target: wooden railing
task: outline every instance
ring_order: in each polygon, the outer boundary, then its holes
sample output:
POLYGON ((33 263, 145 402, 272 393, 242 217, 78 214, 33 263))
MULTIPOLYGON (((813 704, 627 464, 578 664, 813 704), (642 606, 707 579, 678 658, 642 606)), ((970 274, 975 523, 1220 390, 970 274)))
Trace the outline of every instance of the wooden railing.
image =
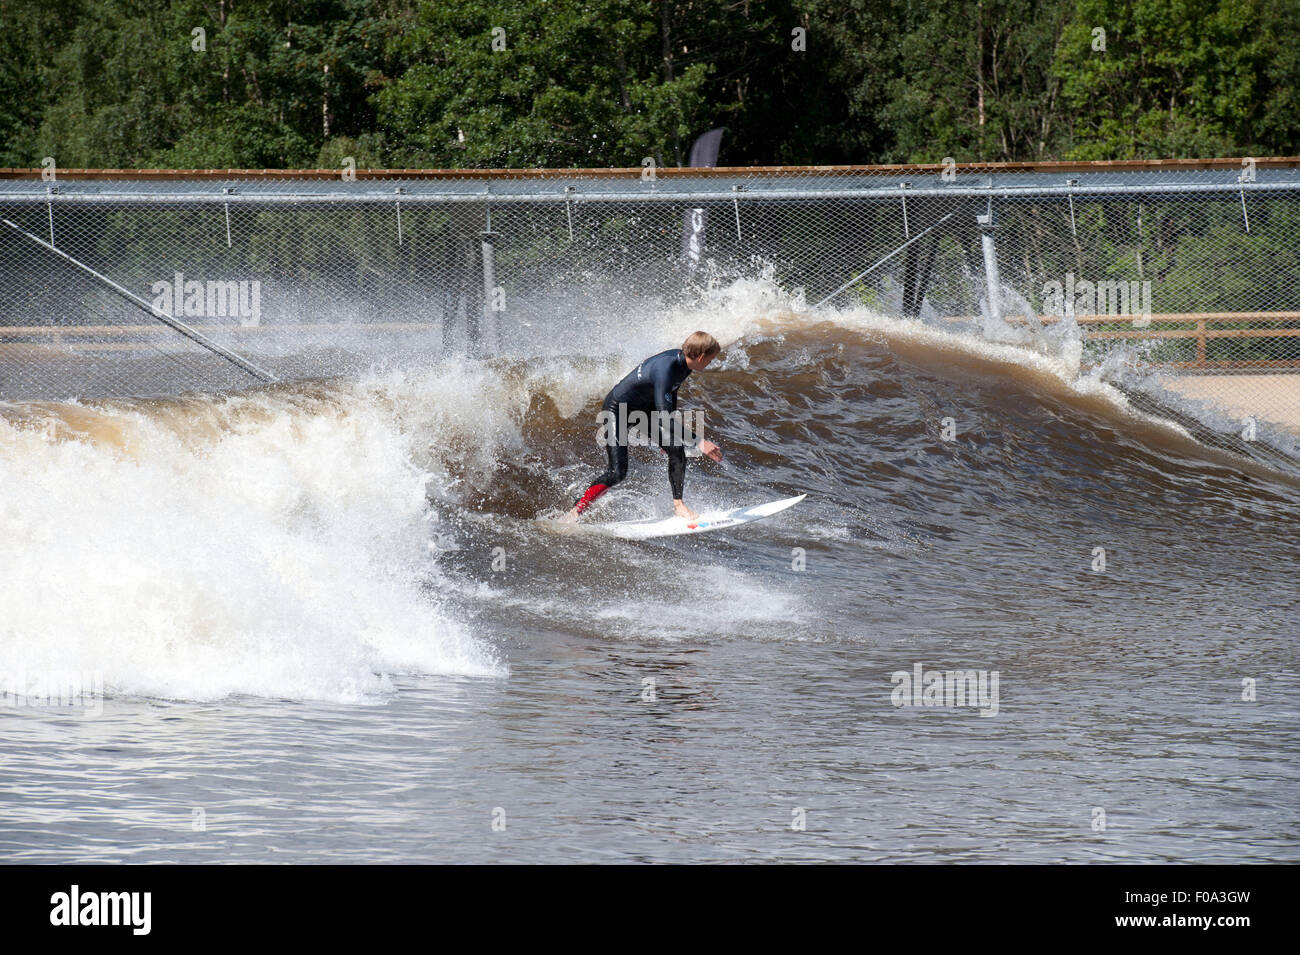
MULTIPOLYGON (((1212 359, 1207 356, 1209 339, 1300 338, 1300 311, 1274 311, 1270 312, 1230 312, 1154 313, 1149 316, 1135 315, 1077 315, 1074 320, 1085 329, 1085 340, 1122 339, 1135 340, 1196 339, 1196 360, 1190 361, 1151 362, 1161 367, 1210 369, 1221 368, 1271 368, 1300 370, 1300 342, 1296 347, 1296 356, 1284 359, 1212 359), (1211 326, 1240 323, 1274 323, 1279 327, 1250 329, 1216 328, 1211 326), (1088 326, 1123 324, 1133 326, 1127 329, 1096 329, 1088 326), (1165 328, 1160 326, 1195 324, 1194 328, 1165 328)), ((1037 320, 1046 325, 1058 323, 1063 319, 1057 315, 1042 315, 1037 320)), ((1023 315, 1011 315, 1003 319, 1010 324, 1025 324, 1029 319, 1023 315)), ((954 321, 979 320, 971 315, 950 319, 954 321)))
MULTIPOLYGON (((161 323, 143 325, 74 325, 0 326, 0 356, 49 356, 53 354, 134 351, 148 350, 155 343, 185 341, 175 330, 161 323)), ((427 333, 439 327, 428 323, 365 323, 349 325, 325 323, 305 324, 300 323, 245 326, 234 324, 196 324, 189 326, 205 335, 224 334, 250 340, 273 335, 293 335, 316 332, 338 333, 344 329, 361 333, 390 331, 427 333)))
MULTIPOLYGON (((1153 362, 1161 367, 1202 369, 1231 368, 1268 368, 1300 370, 1300 341, 1294 357, 1282 359, 1209 359, 1207 346, 1210 339, 1300 338, 1300 312, 1230 312, 1156 313, 1149 316, 1078 315, 1075 320, 1086 329, 1086 340, 1123 339, 1132 340, 1195 339, 1197 356, 1194 361, 1153 362), (1277 327, 1247 329, 1213 327, 1241 323, 1268 323, 1277 327), (1128 329, 1100 329, 1089 326, 1129 324, 1128 329), (1170 325, 1195 325, 1191 328, 1166 328, 1170 325)), ((70 325, 0 326, 0 356, 47 356, 56 353, 83 353, 146 350, 156 342, 177 341, 177 332, 160 323, 145 325, 70 325)), ((269 324, 246 327, 232 324, 206 324, 192 326, 202 333, 232 335, 251 343, 260 337, 338 331, 430 333, 439 326, 415 321, 345 325, 322 323, 269 324)), ((1060 322, 1061 316, 1045 315, 1036 320, 1048 325, 1060 322)), ((1028 320, 1023 314, 1006 317, 1009 324, 1025 324, 1028 320)), ((979 320, 972 316, 952 316, 950 322, 979 320)))

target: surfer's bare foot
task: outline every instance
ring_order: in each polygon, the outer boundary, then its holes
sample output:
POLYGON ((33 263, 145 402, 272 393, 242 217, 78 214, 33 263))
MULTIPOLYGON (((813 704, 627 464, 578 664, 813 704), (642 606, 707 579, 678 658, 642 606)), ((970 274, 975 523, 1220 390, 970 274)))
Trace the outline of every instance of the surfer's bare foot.
POLYGON ((676 516, 683 518, 689 521, 694 521, 698 520, 698 514, 688 507, 680 499, 674 501, 674 509, 676 516))
POLYGON ((575 507, 557 520, 561 523, 573 523, 577 522, 579 515, 577 508, 575 507))

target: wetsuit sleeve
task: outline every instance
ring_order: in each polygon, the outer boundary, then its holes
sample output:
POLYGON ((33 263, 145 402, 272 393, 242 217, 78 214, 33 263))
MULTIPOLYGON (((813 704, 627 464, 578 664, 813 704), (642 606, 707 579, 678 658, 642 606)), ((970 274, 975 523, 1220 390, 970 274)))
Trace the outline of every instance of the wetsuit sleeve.
POLYGON ((673 389, 672 370, 672 364, 665 361, 656 362, 652 375, 652 382, 654 389, 654 406, 656 411, 667 412, 675 411, 676 401, 676 395, 673 389))
POLYGON ((652 373, 652 385, 654 389, 654 408, 657 413, 657 418, 659 431, 658 442, 661 448, 667 449, 673 445, 671 419, 676 407, 676 395, 673 389, 672 366, 666 362, 659 362, 652 373))

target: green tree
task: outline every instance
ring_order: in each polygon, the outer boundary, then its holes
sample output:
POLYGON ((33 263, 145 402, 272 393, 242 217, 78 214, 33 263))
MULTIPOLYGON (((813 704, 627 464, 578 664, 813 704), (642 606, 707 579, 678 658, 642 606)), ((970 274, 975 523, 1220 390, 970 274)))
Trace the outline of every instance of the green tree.
POLYGON ((51 53, 66 43, 75 23, 82 14, 82 5, 77 2, 52 3, 45 0, 0 0, 0 167, 36 166, 45 154, 37 146, 38 133, 52 98, 48 62, 51 53))
POLYGON ((652 0, 167 0, 0 0, 0 164, 31 166, 52 155, 60 166, 268 167, 335 166, 351 155, 362 166, 593 166, 685 163, 692 138, 712 126, 726 126, 721 162, 734 165, 1018 160, 1295 154, 1300 143, 1300 0, 652 0))
POLYGON ((1061 44, 1055 69, 1072 116, 1072 135, 1064 150, 1066 158, 1103 159, 1228 156, 1256 152, 1269 120, 1278 134, 1296 127, 1277 114, 1291 104, 1293 94, 1277 90, 1278 75, 1269 58, 1294 47, 1299 21, 1282 22, 1283 9, 1296 10, 1292 2, 1261 3, 1256 0, 1077 0, 1075 17, 1061 44), (1284 40, 1265 34, 1265 28, 1282 32, 1284 40))
POLYGON ((379 127, 392 147, 395 162, 439 166, 638 165, 646 155, 665 163, 664 144, 687 139, 699 129, 704 102, 701 90, 710 67, 702 62, 683 66, 663 62, 659 21, 646 16, 645 5, 624 0, 601 2, 515 0, 503 3, 457 0, 421 6, 390 48, 397 59, 411 64, 405 74, 378 92, 379 127))
POLYGON ((120 0, 74 7, 71 16, 51 16, 38 3, 5 1, 5 24, 12 17, 19 29, 0 31, 11 52, 0 75, 0 89, 13 92, 0 112, 0 129, 6 130, 4 147, 15 164, 34 165, 41 155, 53 155, 61 166, 297 166, 311 163, 332 136, 345 135, 376 152, 371 92, 381 84, 386 42, 384 31, 398 25, 387 4, 355 0, 321 0, 287 3, 270 0, 176 0, 163 6, 120 0), (66 30, 48 28, 68 22, 66 30))
POLYGON ((917 6, 903 24, 901 65, 889 85, 889 101, 881 115, 894 132, 895 144, 887 154, 893 162, 936 162, 948 155, 961 162, 1051 159, 1064 128, 1059 81, 1052 72, 1054 58, 1070 15, 1070 0, 942 0, 917 6))

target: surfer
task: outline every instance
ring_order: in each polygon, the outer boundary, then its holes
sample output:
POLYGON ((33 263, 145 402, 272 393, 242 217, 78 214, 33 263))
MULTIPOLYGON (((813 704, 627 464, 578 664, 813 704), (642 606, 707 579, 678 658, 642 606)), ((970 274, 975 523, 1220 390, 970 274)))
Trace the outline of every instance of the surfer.
POLYGON ((689 520, 698 520, 698 515, 682 501, 685 469, 685 446, 693 442, 701 453, 720 463, 723 456, 717 445, 706 440, 683 436, 679 418, 675 413, 678 388, 690 373, 705 368, 722 350, 714 336, 698 330, 689 336, 680 349, 670 349, 646 359, 616 385, 605 398, 601 412, 608 463, 606 471, 597 477, 562 520, 572 523, 604 492, 624 479, 628 468, 628 422, 641 413, 650 423, 650 436, 659 446, 666 454, 675 515, 689 520))

